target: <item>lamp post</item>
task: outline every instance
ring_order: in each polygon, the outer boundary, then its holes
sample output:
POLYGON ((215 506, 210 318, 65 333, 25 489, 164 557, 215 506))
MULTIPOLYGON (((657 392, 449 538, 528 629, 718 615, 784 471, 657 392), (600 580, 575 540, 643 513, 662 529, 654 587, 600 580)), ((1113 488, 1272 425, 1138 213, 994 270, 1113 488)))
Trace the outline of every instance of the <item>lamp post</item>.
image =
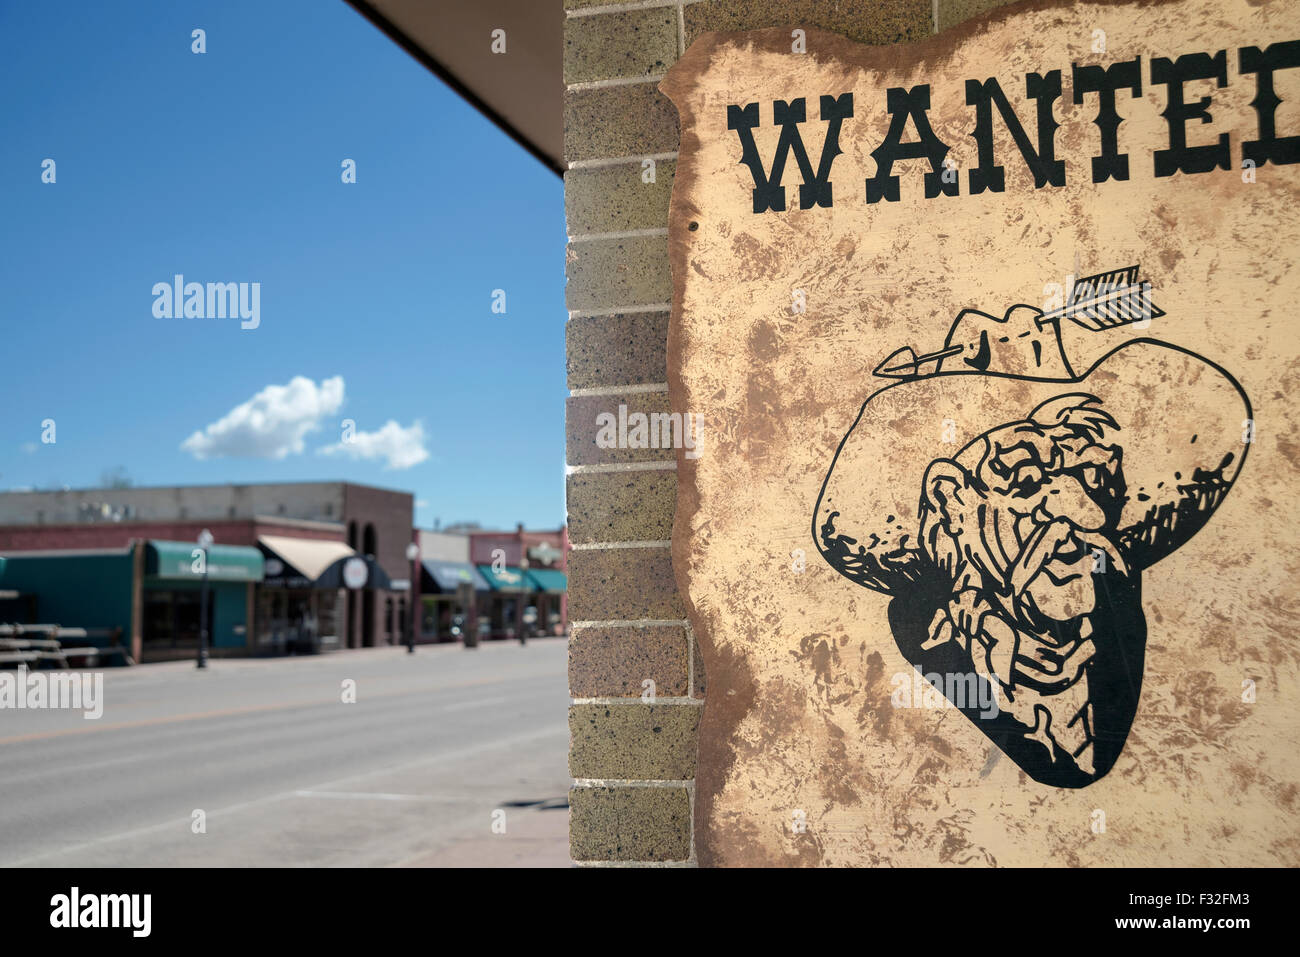
POLYGON ((415 605, 416 601, 416 588, 417 560, 420 554, 419 544, 412 542, 407 545, 405 554, 410 564, 410 580, 408 584, 409 594, 408 649, 408 653, 413 654, 415 650, 415 633, 417 618, 415 605))
POLYGON ((520 549, 521 589, 518 601, 517 612, 517 621, 519 628, 519 640, 521 645, 526 644, 526 630, 529 624, 525 610, 528 598, 528 583, 527 572, 529 565, 526 546, 521 539, 520 549))
POLYGON ((199 641, 196 666, 199 670, 207 668, 208 650, 208 617, 209 595, 208 562, 208 552, 214 541, 212 533, 206 528, 200 532, 197 541, 201 552, 202 572, 199 631, 199 641))

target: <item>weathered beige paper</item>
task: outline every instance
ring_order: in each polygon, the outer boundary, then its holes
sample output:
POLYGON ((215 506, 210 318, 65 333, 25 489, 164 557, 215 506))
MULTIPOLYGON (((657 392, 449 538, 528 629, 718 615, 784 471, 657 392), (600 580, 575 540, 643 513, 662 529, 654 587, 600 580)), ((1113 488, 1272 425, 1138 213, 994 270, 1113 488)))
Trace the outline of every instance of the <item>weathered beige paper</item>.
MULTIPOLYGON (((709 676, 696 783, 697 853, 702 864, 1292 865, 1300 864, 1300 548, 1300 442, 1291 401, 1300 391, 1300 163, 1242 169, 1242 142, 1258 139, 1255 76, 1241 73, 1239 49, 1300 39, 1300 7, 1283 1, 1181 0, 1163 3, 1027 3, 1004 8, 920 44, 876 49, 807 28, 805 52, 793 52, 790 28, 701 37, 661 84, 680 110, 682 134, 669 229, 675 287, 668 360, 673 409, 702 417, 698 459, 681 453, 673 561, 709 676), (931 462, 972 463, 978 437, 1029 421, 1042 448, 1119 457, 1129 486, 1092 540, 1111 542, 1141 595, 1122 612, 1146 629, 1136 709, 1110 769, 1068 715, 1106 712, 1106 690, 1026 691, 1025 677, 1052 652, 1050 629, 1014 631, 998 601, 974 643, 990 683, 1008 678, 1029 714, 1052 714, 1059 747, 1080 748, 1073 787, 1042 783, 957 709, 895 706, 897 676, 914 674, 887 614, 892 599, 904 613, 923 604, 895 563, 942 564, 922 546, 920 510, 931 462), (854 93, 832 170, 834 207, 799 209, 800 172, 792 155, 785 171, 786 211, 753 212, 753 180, 727 106, 758 103, 757 153, 768 170, 778 138, 772 101, 806 98, 801 134, 815 168, 826 132, 819 98, 854 93), (1062 71, 1055 154, 1066 163, 1066 185, 1038 189, 996 108, 992 111, 996 160, 1005 167, 1005 191, 971 195, 967 175, 978 162, 965 80, 996 77, 1034 145, 1039 141, 1025 74, 1062 71), (1152 151, 1168 147, 1167 87, 1151 80, 1152 59, 1226 50, 1227 84, 1187 82, 1187 101, 1210 95, 1212 123, 1187 123, 1190 146, 1230 136, 1230 168, 1155 177, 1152 151), (887 88, 930 86, 929 120, 955 167, 959 195, 924 198, 925 159, 899 160, 900 201, 867 204, 863 187, 888 128, 887 88), (1117 93, 1118 147, 1128 154, 1131 179, 1093 184, 1089 160, 1100 152, 1097 94, 1073 103, 1071 64, 1115 64, 1141 57, 1141 96, 1117 93), (1041 327, 1037 320, 1068 305, 1073 280, 1135 266, 1158 313, 1145 324, 1086 315, 1041 327), (920 356, 958 347, 901 378, 873 374, 902 347, 920 356), (834 564, 819 530, 831 510, 818 504, 828 475, 837 534, 851 538, 834 564), (891 534, 909 539, 874 546, 892 593, 874 590, 861 545, 891 534), (1075 442, 1059 432, 1099 407, 1115 421, 1075 442), (1070 414, 1040 404, 1067 394, 1090 395, 1070 414), (1136 490, 1173 509, 1191 499, 1177 526, 1136 490), (1050 353, 1031 369, 1029 338, 1050 353), (992 355, 979 357, 979 334, 993 332, 992 355), (1061 378, 1059 353, 1081 382, 1061 378)), ((1041 575, 1007 604, 1077 612, 1105 585, 1090 577, 1054 590, 1041 575)), ((1300 69, 1275 73, 1277 135, 1300 135, 1300 69)), ((1094 653, 1133 652, 1134 636, 1090 623, 1067 670, 1094 653)), ((963 520, 951 502, 930 512, 931 552, 960 521, 978 524, 973 505, 963 520)), ((1014 564, 1017 531, 1005 524, 1001 547, 1014 564)), ((1060 547, 1055 571, 1078 566, 1060 547)))

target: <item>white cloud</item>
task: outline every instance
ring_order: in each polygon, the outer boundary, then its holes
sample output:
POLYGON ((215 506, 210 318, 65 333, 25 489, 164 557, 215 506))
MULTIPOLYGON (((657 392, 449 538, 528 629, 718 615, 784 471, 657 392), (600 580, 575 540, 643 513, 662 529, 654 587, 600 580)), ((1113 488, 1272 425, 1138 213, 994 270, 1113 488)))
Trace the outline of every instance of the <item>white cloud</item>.
POLYGON ((417 421, 405 428, 394 420, 389 420, 377 431, 371 432, 357 431, 350 438, 335 444, 318 449, 318 453, 329 455, 341 453, 355 460, 386 459, 385 469, 403 469, 411 467, 429 458, 430 454, 424 446, 425 434, 421 423, 417 421))
POLYGON ((337 412, 344 401, 344 380, 341 375, 326 379, 318 385, 308 377, 296 376, 286 385, 270 385, 204 429, 194 433, 179 446, 199 460, 221 457, 284 459, 289 454, 301 454, 304 449, 304 436, 321 428, 323 418, 337 412))

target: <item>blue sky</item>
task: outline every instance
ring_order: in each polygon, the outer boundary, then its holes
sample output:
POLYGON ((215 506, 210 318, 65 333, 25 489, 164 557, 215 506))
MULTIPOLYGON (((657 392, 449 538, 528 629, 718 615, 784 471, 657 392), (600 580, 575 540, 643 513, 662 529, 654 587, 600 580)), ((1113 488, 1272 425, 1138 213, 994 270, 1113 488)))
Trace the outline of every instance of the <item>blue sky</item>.
POLYGON ((4 293, 0 489, 98 485, 104 472, 120 468, 138 485, 343 479, 412 491, 418 525, 471 519, 487 526, 557 526, 563 521, 564 233, 562 182, 340 0, 224 0, 220 2, 22 3, 0 0, 0 287, 4 293), (179 273, 189 282, 260 282, 260 326, 242 330, 237 319, 155 318, 153 286, 179 273), (355 440, 330 455, 318 450, 341 443, 345 418, 354 421, 355 440), (356 184, 341 183, 343 160, 356 160, 356 184), (190 52, 195 28, 206 30, 206 54, 190 52), (54 159, 56 183, 42 183, 42 162, 54 159), (505 315, 491 311, 496 288, 505 291, 505 315), (55 443, 41 442, 46 419, 55 422, 55 443))

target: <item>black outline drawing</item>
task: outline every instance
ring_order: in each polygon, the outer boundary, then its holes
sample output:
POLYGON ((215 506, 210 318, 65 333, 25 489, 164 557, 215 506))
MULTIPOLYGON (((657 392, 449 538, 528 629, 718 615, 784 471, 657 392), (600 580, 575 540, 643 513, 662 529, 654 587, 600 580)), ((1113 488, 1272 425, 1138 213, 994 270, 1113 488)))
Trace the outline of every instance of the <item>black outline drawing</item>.
MULTIPOLYGON (((1153 347, 1189 358, 1226 380, 1241 400, 1240 413, 1253 422, 1250 400, 1236 378, 1212 361, 1178 345, 1147 337, 1131 338, 1077 372, 1063 349, 1059 326, 1065 319, 1092 330, 1109 329, 1161 316, 1135 266, 1080 280, 1064 307, 1050 312, 1016 304, 1001 318, 969 309, 958 314, 941 349, 919 356, 910 348, 897 350, 876 368, 876 376, 900 380, 871 393, 839 446, 817 496, 812 536, 823 558, 849 581, 891 597, 887 615, 899 650, 923 675, 968 675, 992 686, 953 703, 1034 780, 1057 787, 1084 787, 1108 773, 1120 755, 1137 710, 1144 668, 1147 628, 1142 602, 1141 573, 1191 539, 1224 500, 1244 465, 1249 442, 1229 450, 1206 441, 1195 453, 1217 459, 1217 466, 1159 477, 1160 455, 1140 446, 1136 434, 1094 395, 1078 388, 1093 372, 1124 351, 1153 347), (980 376, 1063 385, 1062 391, 1010 421, 995 422, 951 455, 920 464, 916 521, 893 541, 859 541, 836 527, 842 512, 822 505, 842 454, 871 403, 890 391, 944 376, 980 376), (1137 521, 1121 528, 1121 512, 1132 502, 1154 501, 1137 521), (996 715, 981 717, 978 704, 991 690, 1001 705, 996 715)), ((863 490, 860 508, 872 510, 870 490, 863 490)))

